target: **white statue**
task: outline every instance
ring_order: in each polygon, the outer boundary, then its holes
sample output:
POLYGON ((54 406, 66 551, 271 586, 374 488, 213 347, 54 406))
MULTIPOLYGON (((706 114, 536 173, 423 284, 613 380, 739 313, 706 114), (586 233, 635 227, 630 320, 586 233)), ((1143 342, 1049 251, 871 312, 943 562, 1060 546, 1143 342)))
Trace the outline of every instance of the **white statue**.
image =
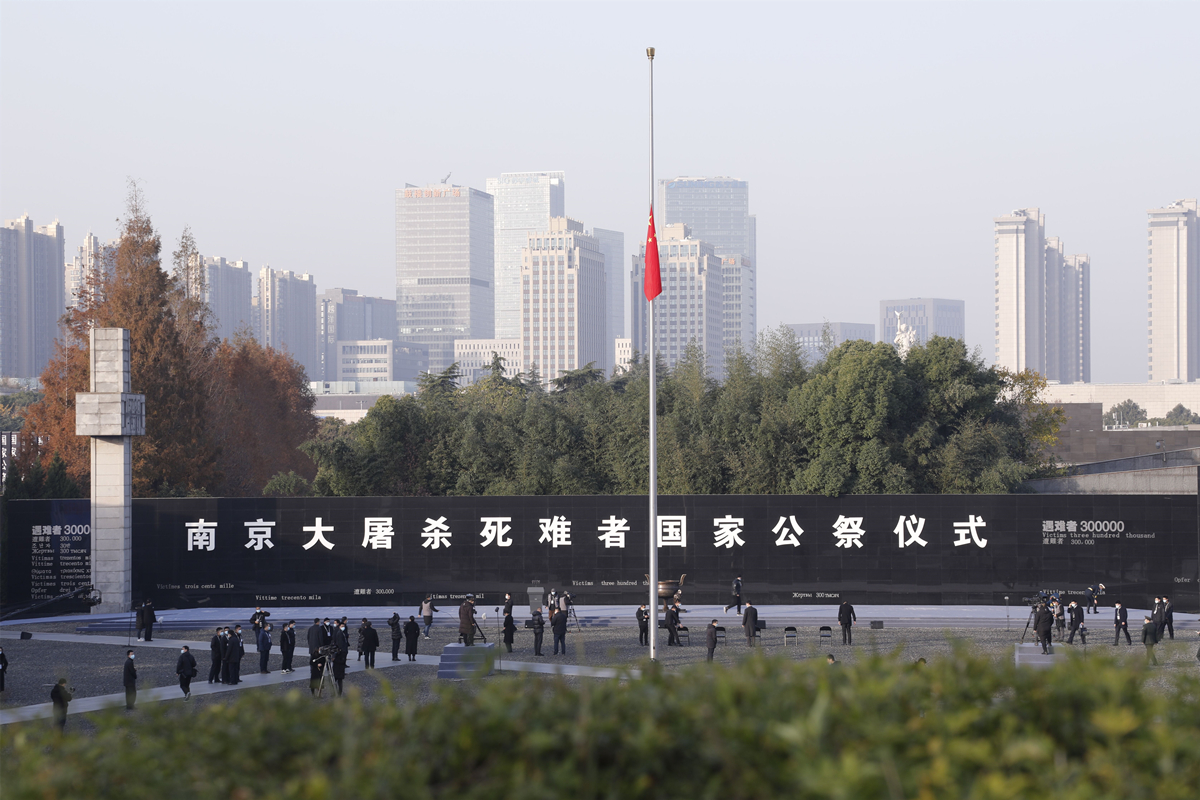
POLYGON ((894 345, 902 361, 905 360, 911 348, 916 344, 917 336, 915 329, 911 326, 901 320, 901 313, 897 311, 896 314, 898 323, 896 335, 894 339, 894 345))

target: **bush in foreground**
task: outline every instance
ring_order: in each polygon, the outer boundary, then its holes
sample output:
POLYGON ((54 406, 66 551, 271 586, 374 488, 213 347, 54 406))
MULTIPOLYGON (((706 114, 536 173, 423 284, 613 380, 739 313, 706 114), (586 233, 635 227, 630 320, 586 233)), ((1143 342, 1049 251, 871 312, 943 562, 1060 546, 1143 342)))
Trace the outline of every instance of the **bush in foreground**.
POLYGON ((94 738, 68 735, 59 743, 47 723, 7 732, 1 768, 5 799, 94 797, 147 798, 573 798, 1019 798, 1195 798, 1200 781, 1200 680, 1192 673, 1178 675, 1169 691, 1148 690, 1145 673, 1098 658, 1075 660, 1047 672, 1023 671, 961 654, 920 667, 885 657, 850 667, 752 658, 735 670, 699 667, 621 682, 494 679, 473 687, 443 686, 432 703, 366 703, 354 694, 337 702, 315 702, 297 691, 283 700, 258 692, 194 713, 181 704, 147 706, 135 716, 105 715, 94 738))

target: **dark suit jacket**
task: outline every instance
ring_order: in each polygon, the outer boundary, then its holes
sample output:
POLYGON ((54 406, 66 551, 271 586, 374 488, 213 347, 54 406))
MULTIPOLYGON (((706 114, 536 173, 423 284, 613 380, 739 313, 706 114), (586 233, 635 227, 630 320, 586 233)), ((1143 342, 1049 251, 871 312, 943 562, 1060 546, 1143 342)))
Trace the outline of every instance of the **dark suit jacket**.
POLYGON ((210 642, 211 657, 214 662, 220 662, 222 655, 223 643, 221 635, 215 633, 210 642))
POLYGON ((1127 627, 1128 615, 1128 611, 1125 607, 1114 608, 1114 621, 1115 627, 1127 627))
POLYGON ((674 606, 668 607, 666 622, 669 627, 678 627, 680 624, 680 616, 678 608, 674 606))
POLYGON ((324 628, 319 624, 313 624, 307 631, 307 642, 310 655, 315 655, 318 649, 322 646, 324 639, 324 628))
POLYGON ((636 613, 636 618, 640 628, 648 626, 649 612, 645 609, 639 608, 636 613))
POLYGON ((717 635, 716 626, 711 624, 707 626, 706 635, 706 642, 709 649, 715 648, 717 644, 717 635))
POLYGON ((339 654, 343 655, 347 654, 349 650, 348 639, 346 633, 339 628, 335 628, 333 632, 331 644, 334 646, 339 654))
POLYGON ((748 606, 745 610, 743 616, 743 626, 748 637, 754 635, 756 629, 758 618, 758 612, 756 607, 748 606))
POLYGON ((503 624, 504 642, 511 644, 517 628, 510 612, 506 612, 503 624))
POLYGON ((296 645, 296 637, 294 629, 288 628, 281 633, 280 642, 280 648, 282 653, 290 653, 294 652, 296 645))
POLYGON ((1146 645, 1153 645, 1157 643, 1157 628, 1155 623, 1152 621, 1143 625, 1142 634, 1142 643, 1146 645))
POLYGON ((378 631, 373 627, 363 629, 363 647, 364 651, 372 651, 378 649, 380 643, 378 631))
POLYGON ((556 613, 552 619, 552 630, 557 635, 564 635, 567 631, 568 618, 566 612, 561 610, 556 613))
POLYGON ((1074 628, 1083 624, 1085 617, 1085 612, 1084 607, 1080 605, 1076 605, 1075 607, 1069 609, 1071 623, 1071 627, 1074 628))
POLYGON ((233 633, 228 637, 226 650, 224 654, 224 661, 239 663, 244 654, 244 643, 239 634, 233 633))
POLYGON ((127 657, 125 662, 123 682, 125 687, 136 687, 137 672, 132 658, 127 657))
POLYGON ((856 621, 856 616, 855 611, 852 605, 848 603, 844 603, 839 608, 838 617, 839 624, 844 625, 850 624, 852 621, 856 621))
POLYGON ((269 652, 272 645, 272 638, 269 632, 264 629, 260 629, 257 635, 257 651, 261 653, 264 652, 269 652))
POLYGON ((196 661, 193 655, 189 652, 181 653, 177 661, 176 672, 177 675, 185 675, 193 678, 196 674, 196 661))
POLYGON ((1043 608, 1037 612, 1034 622, 1034 628, 1038 631, 1050 631, 1054 624, 1054 613, 1048 608, 1043 608))

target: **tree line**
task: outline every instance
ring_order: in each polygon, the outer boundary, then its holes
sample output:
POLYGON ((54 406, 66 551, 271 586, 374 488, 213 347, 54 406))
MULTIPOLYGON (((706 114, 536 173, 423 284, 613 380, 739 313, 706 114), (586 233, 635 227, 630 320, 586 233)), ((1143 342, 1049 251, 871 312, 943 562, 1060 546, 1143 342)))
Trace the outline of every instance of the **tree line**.
POLYGON ((310 478, 315 472, 311 461, 296 448, 317 433, 314 403, 302 366, 285 353, 261 346, 246 328, 226 341, 217 339, 211 314, 204 300, 200 253, 189 229, 183 230, 169 272, 162 263, 162 244, 138 186, 131 183, 118 246, 107 257, 110 261, 80 289, 77 305, 63 316, 54 356, 41 375, 42 397, 21 407, 23 443, 5 485, 5 498, 85 496, 90 488, 90 439, 75 435, 75 394, 89 391, 89 331, 96 326, 130 329, 132 390, 146 395, 146 435, 132 438, 134 496, 225 495, 258 495, 275 472, 291 470, 310 478))
MULTIPOLYGON (((902 360, 891 345, 850 340, 811 364, 790 328, 764 331, 753 348, 728 355, 724 383, 711 379, 701 350, 693 345, 673 369, 658 368, 659 491, 668 494, 1008 493, 1025 479, 1054 472, 1052 452, 1063 412, 1039 400, 1045 383, 1033 373, 1013 374, 987 366, 958 339, 935 337, 902 360)), ((382 397, 359 423, 324 420, 317 436, 300 447, 318 466, 312 483, 291 475, 274 484, 279 493, 329 496, 634 494, 648 491, 648 363, 636 359, 629 371, 608 378, 590 366, 560 374, 545 391, 539 375, 505 378, 503 359, 494 354, 490 375, 461 389, 457 367, 424 377, 417 396, 382 397)))

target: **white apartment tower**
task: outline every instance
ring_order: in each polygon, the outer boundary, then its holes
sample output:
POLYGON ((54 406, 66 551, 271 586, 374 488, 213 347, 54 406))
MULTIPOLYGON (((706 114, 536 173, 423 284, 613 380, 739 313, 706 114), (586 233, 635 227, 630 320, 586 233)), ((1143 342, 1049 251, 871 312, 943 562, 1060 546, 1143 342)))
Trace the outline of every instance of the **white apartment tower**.
POLYGON ((494 261, 494 204, 492 195, 469 187, 433 183, 423 187, 409 185, 396 191, 396 272, 397 338, 428 346, 429 370, 436 373, 446 370, 454 361, 454 342, 458 339, 493 338, 495 326, 494 261))
MULTIPOLYGON (((663 293, 655 300, 655 346, 670 369, 683 357, 687 343, 695 342, 703 349, 711 377, 722 381, 724 373, 724 302, 725 286, 721 259, 711 244, 693 237, 690 227, 682 223, 664 225, 658 240, 663 293)), ((632 348, 647 356, 650 307, 642 290, 644 270, 645 246, 643 242, 633 259, 631 312, 633 333, 632 348)))
POLYGON ((258 341, 265 346, 288 352, 305 370, 307 376, 319 375, 319 360, 317 356, 316 305, 316 292, 315 281, 311 275, 275 270, 266 265, 259 270, 258 287, 258 341))
POLYGON ((97 237, 89 231, 73 259, 65 264, 64 279, 64 294, 63 301, 65 309, 77 307, 79 291, 102 272, 111 278, 115 267, 115 252, 120 240, 114 240, 105 245, 97 237))
POLYGON ((521 293, 522 253, 530 233, 548 230, 551 218, 565 216, 565 173, 561 171, 502 173, 499 178, 487 178, 485 191, 494 197, 494 232, 495 336, 499 339, 514 340, 520 337, 522 325, 522 300, 521 293))
POLYGON ((997 365, 1013 371, 1031 369, 1043 374, 1045 370, 1045 242, 1044 215, 1036 208, 1014 210, 1011 214, 995 218, 995 281, 994 360, 997 365))
POLYGON ((1151 382, 1169 380, 1191 382, 1200 378, 1200 230, 1197 202, 1194 198, 1177 201, 1163 208, 1148 210, 1148 377, 1151 382))
POLYGON ((238 330, 244 327, 253 329, 252 303, 254 278, 248 263, 240 260, 228 261, 222 257, 204 257, 199 274, 203 277, 203 296, 213 317, 214 332, 219 339, 232 339, 238 330))
POLYGON ((0 230, 0 376, 29 378, 39 376, 53 355, 59 320, 66 308, 64 300, 65 243, 63 226, 57 221, 35 228, 28 215, 9 221, 0 230))
POLYGON ((547 230, 529 234, 522 255, 522 370, 528 375, 535 367, 545 383, 567 371, 593 364, 602 369, 610 345, 606 340, 607 325, 604 257, 597 239, 586 233, 581 222, 565 217, 551 219, 547 230))

